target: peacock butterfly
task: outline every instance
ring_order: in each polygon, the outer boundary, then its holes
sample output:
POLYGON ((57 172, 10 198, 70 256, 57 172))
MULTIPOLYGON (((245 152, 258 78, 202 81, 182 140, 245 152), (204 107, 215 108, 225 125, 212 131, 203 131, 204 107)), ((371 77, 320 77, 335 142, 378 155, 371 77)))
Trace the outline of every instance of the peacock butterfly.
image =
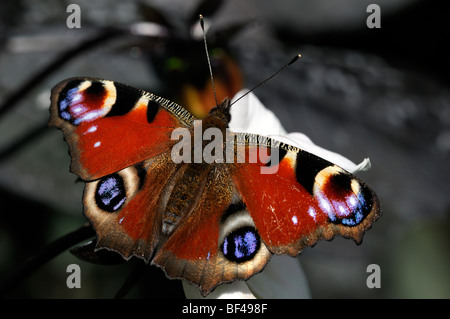
POLYGON ((247 279, 263 269, 273 254, 298 255, 303 248, 314 245, 320 239, 330 239, 337 235, 351 238, 360 243, 364 233, 380 215, 380 204, 374 191, 362 181, 343 169, 326 160, 291 145, 250 133, 235 133, 228 130, 230 119, 230 101, 226 99, 210 111, 204 119, 198 120, 182 106, 153 94, 115 82, 91 78, 70 78, 55 86, 52 91, 50 125, 62 130, 72 158, 70 170, 86 182, 83 198, 84 213, 96 231, 97 239, 96 249, 108 249, 119 253, 126 259, 136 256, 163 269, 169 278, 182 278, 198 286, 202 294, 206 295, 223 282, 247 279), (225 137, 214 151, 220 155, 212 161, 203 158, 195 160, 195 150, 208 148, 206 141, 196 139, 195 133, 205 134, 208 129, 215 129, 225 137), (174 160, 174 148, 180 146, 180 139, 173 138, 173 134, 181 128, 193 138, 185 140, 182 157, 185 161, 174 160), (273 168, 268 174, 264 168, 273 168))

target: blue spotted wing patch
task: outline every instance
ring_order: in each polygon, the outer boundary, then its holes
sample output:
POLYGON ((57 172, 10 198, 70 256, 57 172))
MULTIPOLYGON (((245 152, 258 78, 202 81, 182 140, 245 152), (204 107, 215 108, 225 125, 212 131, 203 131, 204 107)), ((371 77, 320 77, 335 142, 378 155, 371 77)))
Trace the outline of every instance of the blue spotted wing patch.
POLYGON ((255 256, 259 249, 261 243, 260 238, 255 228, 246 226, 238 229, 227 235, 224 240, 221 248, 224 256, 229 260, 234 262, 241 263, 250 260, 255 256))
POLYGON ((117 174, 112 174, 114 175, 107 176, 101 179, 97 186, 95 194, 95 200, 98 207, 104 211, 110 212, 114 212, 118 210, 124 203, 127 197, 123 180, 121 176, 117 174))
MULTIPOLYGON (((103 117, 107 115, 111 110, 116 101, 117 92, 116 87, 113 82, 104 80, 94 81, 78 79, 68 82, 60 92, 56 104, 59 117, 73 125, 78 125, 84 122, 90 122, 103 117)), ((130 101, 129 105, 134 106, 134 102, 130 101)))
POLYGON ((366 185, 355 177, 336 166, 328 166, 320 171, 315 177, 313 187, 313 194, 317 201, 320 207, 328 216, 329 221, 334 224, 349 227, 355 227, 361 224, 372 211, 374 203, 373 199, 374 195, 366 185))
POLYGON ((57 127, 63 131, 65 139, 68 143, 72 160, 71 171, 86 181, 95 180, 165 152, 170 152, 170 148, 173 143, 171 136, 173 129, 180 127, 189 127, 194 118, 187 110, 175 103, 150 93, 119 83, 107 80, 91 78, 72 78, 63 81, 53 88, 52 92, 50 109, 51 113, 49 125, 57 127))

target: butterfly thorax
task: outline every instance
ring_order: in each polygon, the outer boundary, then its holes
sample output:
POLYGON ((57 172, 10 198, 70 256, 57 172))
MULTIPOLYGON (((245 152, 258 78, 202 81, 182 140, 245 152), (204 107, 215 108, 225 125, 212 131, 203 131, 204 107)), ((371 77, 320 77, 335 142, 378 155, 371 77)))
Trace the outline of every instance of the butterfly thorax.
POLYGON ((230 101, 227 97, 223 102, 211 110, 207 117, 204 120, 205 124, 210 124, 208 123, 215 124, 217 128, 221 128, 225 125, 224 129, 227 128, 229 123, 231 119, 230 110, 231 104, 230 106, 230 101))

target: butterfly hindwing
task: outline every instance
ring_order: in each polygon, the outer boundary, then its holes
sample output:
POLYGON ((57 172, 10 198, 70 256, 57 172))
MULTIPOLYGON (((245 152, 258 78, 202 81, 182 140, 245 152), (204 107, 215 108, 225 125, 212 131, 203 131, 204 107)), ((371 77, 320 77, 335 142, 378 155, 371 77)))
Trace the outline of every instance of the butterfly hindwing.
POLYGON ((128 259, 132 256, 137 256, 149 262, 161 241, 162 235, 163 212, 160 208, 160 195, 166 191, 167 181, 177 169, 177 165, 172 162, 166 153, 140 163, 128 167, 118 172, 103 177, 97 180, 86 183, 83 199, 85 217, 89 219, 97 234, 97 249, 104 248, 119 252, 124 258, 128 259))
POLYGON ((52 91, 50 125, 55 126, 63 131, 65 139, 68 143, 72 161, 71 170, 84 180, 92 180, 115 172, 164 152, 170 147, 172 130, 177 127, 184 127, 189 126, 194 117, 179 105, 149 93, 116 82, 90 78, 72 78, 59 83, 52 91))
POLYGON ((270 259, 271 254, 259 236, 254 222, 237 195, 231 177, 232 165, 206 165, 176 164, 172 162, 168 154, 164 154, 86 184, 84 195, 85 214, 91 222, 97 233, 97 249, 105 248, 118 252, 127 259, 134 255, 162 268, 169 278, 182 278, 199 286, 205 296, 218 284, 239 279, 244 280, 261 271, 270 259), (188 179, 197 181, 195 183, 184 183, 188 179))
POLYGON ((253 221, 237 195, 231 177, 232 166, 224 165, 209 165, 206 180, 198 202, 191 214, 185 216, 166 242, 156 254, 152 263, 162 268, 170 278, 183 278, 200 287, 202 294, 206 295, 216 286, 220 283, 246 279, 262 270, 270 259, 271 254, 259 237, 258 232, 253 221))

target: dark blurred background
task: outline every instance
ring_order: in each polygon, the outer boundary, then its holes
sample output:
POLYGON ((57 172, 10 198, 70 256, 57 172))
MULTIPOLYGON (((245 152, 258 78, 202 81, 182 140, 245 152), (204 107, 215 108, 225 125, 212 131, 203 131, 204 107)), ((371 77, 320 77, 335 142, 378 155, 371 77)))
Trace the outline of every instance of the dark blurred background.
MULTIPOLYGON (((85 224, 81 202, 83 187, 68 170, 70 161, 61 132, 47 127, 50 90, 59 81, 71 76, 93 76, 118 81, 184 102, 186 89, 192 82, 197 91, 202 91, 207 71, 202 43, 190 37, 189 32, 199 10, 208 18, 210 39, 219 80, 232 93, 232 84, 241 79, 245 88, 256 85, 298 53, 302 54, 301 60, 255 92, 262 102, 278 116, 288 132, 304 132, 317 144, 341 154, 358 163, 368 156, 373 164, 371 170, 358 175, 376 190, 382 203, 383 215, 366 234, 362 246, 340 237, 305 249, 299 259, 307 276, 312 298, 450 298, 450 214, 449 185, 450 135, 449 26, 450 2, 441 0, 394 0, 372 1, 330 0, 280 0, 224 1, 219 5, 214 1, 112 1, 8 0, 0 3, 0 281, 6 277, 29 257, 56 239, 85 224), (171 34, 133 35, 127 30, 138 21, 155 22, 171 34), (65 23, 70 14, 65 11, 71 2, 81 7, 81 28, 69 29, 65 23), (377 263, 381 269, 381 288, 368 289, 366 266, 377 263), (381 10, 381 28, 367 28, 368 4, 377 3, 381 10), (238 66, 239 74, 231 72, 222 52, 238 66)), ((18 282, 6 296, 16 298, 112 298, 133 268, 133 262, 110 266, 101 266, 82 261, 66 251, 18 282), (82 268, 82 289, 68 289, 66 267, 74 262, 82 268)), ((150 267, 140 282, 127 296, 157 298, 183 297, 180 281, 169 281, 158 268, 150 267)))

